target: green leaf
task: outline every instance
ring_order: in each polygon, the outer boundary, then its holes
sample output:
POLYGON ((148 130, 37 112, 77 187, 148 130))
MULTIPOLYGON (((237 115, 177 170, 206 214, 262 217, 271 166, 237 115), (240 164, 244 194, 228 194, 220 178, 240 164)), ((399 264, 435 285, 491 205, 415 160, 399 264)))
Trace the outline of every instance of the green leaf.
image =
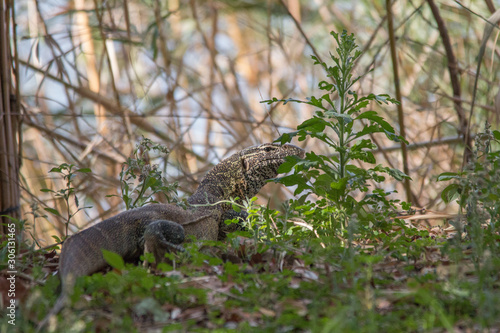
POLYGON ((492 131, 495 139, 500 141, 500 131, 496 130, 494 130, 492 131))
POLYGON ((331 83, 325 81, 321 81, 318 85, 319 89, 324 90, 330 91, 331 90, 335 87, 335 85, 331 83))
POLYGON ((161 181, 158 179, 154 177, 148 177, 144 186, 145 186, 146 190, 148 188, 152 188, 156 185, 161 185, 161 181))
POLYGON ((380 116, 378 114, 376 111, 367 111, 362 113, 357 117, 354 119, 367 119, 371 121, 380 125, 384 130, 389 132, 391 133, 395 133, 395 131, 393 127, 380 116))
POLYGON ((333 189, 339 190, 343 192, 346 188, 348 178, 346 176, 338 181, 331 182, 330 187, 333 189))
POLYGON ((411 177, 410 177, 400 170, 393 168, 387 168, 387 173, 394 178, 399 181, 401 181, 404 179, 410 179, 411 181, 411 177))
POLYGON ((333 110, 328 110, 326 113, 327 116, 331 118, 335 118, 338 120, 343 120, 347 123, 351 123, 353 120, 353 118, 348 114, 342 114, 337 112, 333 110))
POLYGON ((389 102, 391 103, 398 104, 399 102, 388 95, 386 94, 377 95, 373 94, 369 94, 367 97, 368 99, 373 100, 380 104, 389 104, 389 102))
POLYGON ((450 184, 442 191, 441 196, 441 197, 445 203, 449 203, 450 202, 455 198, 459 196, 460 192, 461 186, 457 184, 450 184))
POLYGON ((274 141, 274 142, 278 142, 282 144, 282 145, 287 143, 291 142, 292 138, 297 135, 298 131, 294 131, 296 132, 286 133, 282 134, 279 138, 274 141))
POLYGON ((56 242, 57 243, 63 242, 62 241, 58 236, 54 235, 51 236, 56 242))
POLYGON ((359 101, 352 106, 354 107, 350 110, 349 114, 352 114, 353 112, 361 110, 363 108, 364 108, 369 105, 369 101, 367 100, 360 101, 362 100, 359 101))
POLYGON ((352 164, 346 166, 346 171, 347 171, 353 175, 364 175, 368 172, 364 169, 362 168, 360 168, 352 164))
POLYGON ((366 125, 361 131, 354 133, 354 137, 350 140, 353 140, 361 137, 368 134, 371 134, 379 132, 384 132, 384 130, 377 124, 374 124, 370 125, 366 125))
POLYGON ((55 193, 55 191, 48 189, 47 189, 43 188, 45 189, 40 189, 41 192, 50 193, 48 192, 52 193, 55 193))
POLYGON ((299 130, 304 130, 304 129, 316 132, 323 132, 328 123, 326 120, 313 116, 315 117, 306 120, 301 124, 297 126, 298 131, 299 130))
POLYGON ((56 167, 52 168, 50 171, 49 169, 49 173, 55 172, 60 173, 62 172, 62 168, 58 167, 56 167))
POLYGON ((397 180, 400 181, 404 179, 411 179, 410 177, 403 172, 397 169, 392 168, 388 167, 384 167, 381 165, 377 165, 377 166, 369 170, 372 170, 378 172, 383 172, 388 174, 397 180))
POLYGON ((368 149, 373 150, 371 149, 375 149, 378 147, 369 139, 362 139, 354 144, 351 149, 351 151, 360 151, 364 149, 368 149))
POLYGON ((330 105, 331 106, 334 108, 335 108, 335 104, 331 99, 329 94, 326 94, 322 96, 322 99, 328 102, 330 105))
POLYGON ((82 168, 75 171, 77 172, 86 173, 90 173, 92 172, 90 168, 82 168))
POLYGON ((328 188, 329 188, 334 181, 334 180, 330 175, 326 174, 322 174, 317 177, 314 183, 314 187, 317 188, 321 186, 328 188))
POLYGON ((114 252, 103 249, 101 249, 102 253, 103 253, 103 257, 108 264, 114 268, 122 271, 125 266, 125 264, 123 258, 118 254, 114 252))
POLYGON ((322 103, 322 99, 317 99, 316 97, 312 96, 309 98, 305 98, 310 101, 307 104, 318 107, 324 110, 326 110, 327 109, 323 107, 322 103))
POLYGON ((296 190, 294 191, 294 195, 297 195, 308 189, 312 189, 310 185, 307 184, 307 181, 302 175, 298 174, 291 174, 293 175, 283 176, 285 177, 276 178, 276 182, 277 181, 286 186, 297 186, 296 190))
POLYGON ((403 142, 408 145, 409 143, 408 141, 401 136, 396 135, 394 132, 390 132, 385 130, 384 131, 387 137, 388 138, 393 141, 396 142, 403 142))
POLYGON ((437 181, 447 181, 453 179, 457 179, 461 178, 461 174, 452 172, 443 172, 445 173, 441 173, 437 178, 437 181))
POLYGON ((360 157, 362 160, 363 161, 371 164, 375 164, 376 163, 376 159, 372 152, 368 151, 364 151, 362 156, 360 157))
POLYGON ((278 174, 290 172, 300 159, 296 156, 287 156, 285 162, 280 165, 277 171, 279 173, 278 174))
POLYGON ((61 216, 60 214, 57 210, 52 208, 47 207, 43 209, 57 216, 61 216))

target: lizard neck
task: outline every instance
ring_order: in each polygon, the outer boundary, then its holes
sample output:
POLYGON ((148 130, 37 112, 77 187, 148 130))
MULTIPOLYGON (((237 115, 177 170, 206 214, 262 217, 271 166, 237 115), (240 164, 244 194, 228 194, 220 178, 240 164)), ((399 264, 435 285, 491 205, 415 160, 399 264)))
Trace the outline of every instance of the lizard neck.
POLYGON ((235 197, 239 197, 241 199, 245 198, 246 179, 239 156, 234 155, 222 161, 217 165, 204 177, 195 193, 188 199, 188 203, 193 204, 211 204, 223 200, 228 200, 235 197))
MULTIPOLYGON (((305 153, 303 149, 292 145, 266 144, 247 148, 223 160, 210 171, 207 174, 194 194, 188 199, 188 203, 201 205, 206 204, 213 204, 219 201, 228 200, 232 198, 239 197, 238 204, 244 199, 254 197, 266 183, 268 179, 276 177, 279 166, 284 162, 287 156, 296 156, 302 158, 305 153)), ((223 212, 231 208, 231 204, 224 204, 215 206, 217 210, 223 212)))

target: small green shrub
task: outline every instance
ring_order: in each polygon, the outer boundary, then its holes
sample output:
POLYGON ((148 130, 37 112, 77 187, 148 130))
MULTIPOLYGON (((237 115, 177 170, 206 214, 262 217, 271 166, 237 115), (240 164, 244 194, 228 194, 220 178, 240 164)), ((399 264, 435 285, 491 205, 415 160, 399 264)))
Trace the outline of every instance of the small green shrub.
POLYGON ((490 125, 486 123, 484 132, 477 134, 474 150, 470 161, 461 172, 446 172, 438 175, 438 181, 454 181, 443 190, 441 196, 445 202, 450 202, 455 199, 459 206, 458 218, 453 223, 457 230, 456 237, 459 242, 463 241, 471 246, 473 259, 478 265, 484 260, 486 250, 489 254, 485 257, 500 254, 500 238, 498 231, 500 224, 500 150, 494 149, 500 142, 500 131, 490 129, 490 125), (465 234, 466 238, 462 240, 462 234, 465 234))
POLYGON ((124 164, 120 173, 121 197, 125 204, 127 210, 143 206, 150 203, 156 203, 155 195, 163 194, 168 203, 178 202, 177 191, 178 186, 177 182, 170 184, 162 174, 158 164, 150 164, 148 153, 151 151, 157 151, 164 154, 169 154, 169 150, 164 146, 155 143, 147 138, 143 137, 134 150, 132 156, 128 158, 124 164))
MULTIPOLYGON (((66 205, 67 210, 66 214, 65 229, 65 237, 69 236, 68 235, 68 228, 72 217, 76 215, 80 211, 87 208, 92 208, 90 207, 81 207, 77 195, 76 197, 75 189, 73 186, 73 181, 77 173, 90 173, 92 169, 86 168, 74 169, 76 165, 72 164, 63 163, 58 166, 51 169, 48 173, 54 173, 58 174, 63 177, 66 181, 66 187, 59 190, 41 189, 42 192, 51 193, 57 198, 63 199, 66 205), (77 209, 75 212, 71 212, 69 199, 73 197, 74 202, 77 209)), ((53 208, 47 207, 46 206, 45 210, 57 216, 62 216, 61 212, 53 208)))
POLYGON ((443 173, 438 176, 438 181, 456 180, 442 191, 441 198, 448 203, 457 198, 460 210, 460 214, 465 215, 472 232, 478 226, 489 220, 488 227, 492 230, 499 226, 500 220, 500 150, 492 150, 492 145, 500 143, 500 131, 490 129, 490 125, 486 123, 484 133, 479 133, 476 137, 475 149, 471 159, 462 172, 447 172, 443 173))
POLYGON ((389 96, 370 94, 364 97, 358 96, 353 87, 362 76, 352 77, 354 64, 361 54, 356 45, 354 36, 343 30, 342 34, 331 33, 338 45, 337 56, 330 54, 334 65, 330 66, 313 56, 314 64, 320 65, 326 73, 327 80, 319 82, 318 89, 327 92, 320 97, 311 96, 304 100, 291 99, 281 100, 274 98, 264 103, 291 102, 309 104, 317 109, 315 115, 298 126, 296 131, 284 134, 276 140, 282 143, 288 143, 296 136, 300 142, 310 137, 319 140, 333 150, 331 155, 319 155, 309 151, 303 161, 297 157, 288 158, 278 171, 282 173, 293 172, 276 180, 287 186, 296 186, 295 195, 303 194, 297 201, 292 201, 291 205, 298 215, 310 218, 329 236, 335 235, 336 231, 346 232, 346 236, 351 237, 356 231, 358 222, 363 222, 365 226, 379 225, 383 226, 395 210, 395 204, 400 201, 387 198, 390 193, 377 188, 368 193, 370 181, 376 184, 385 181, 384 173, 398 180, 402 180, 409 177, 399 170, 379 165, 365 169, 354 165, 354 161, 370 164, 376 164, 376 159, 371 151, 377 147, 368 136, 377 133, 383 133, 391 140, 399 142, 404 139, 395 133, 394 128, 373 110, 367 111, 363 110, 372 102, 380 104, 399 103, 389 96), (311 194, 315 194, 319 199, 315 204, 305 199, 311 194), (360 199, 356 199, 354 195, 361 192, 366 194, 360 199))

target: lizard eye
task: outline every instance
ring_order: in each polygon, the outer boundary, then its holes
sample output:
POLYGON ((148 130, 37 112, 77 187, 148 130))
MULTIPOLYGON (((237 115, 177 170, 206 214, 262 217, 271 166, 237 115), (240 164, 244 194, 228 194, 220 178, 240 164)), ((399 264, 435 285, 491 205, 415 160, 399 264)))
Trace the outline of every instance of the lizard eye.
POLYGON ((270 146, 266 146, 264 149, 265 152, 269 152, 275 149, 275 147, 270 146))

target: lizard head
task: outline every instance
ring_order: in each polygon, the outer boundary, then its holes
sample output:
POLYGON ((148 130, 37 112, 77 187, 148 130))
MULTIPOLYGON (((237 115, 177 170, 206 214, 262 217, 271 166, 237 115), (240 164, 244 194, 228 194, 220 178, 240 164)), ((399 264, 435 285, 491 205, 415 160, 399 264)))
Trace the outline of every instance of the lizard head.
POLYGON ((256 195, 259 191, 266 183, 266 181, 277 176, 277 171, 280 165, 284 163, 287 156, 297 156, 301 158, 305 157, 305 151, 302 149, 296 146, 288 144, 283 145, 275 143, 267 143, 247 148, 241 151, 239 155, 245 179, 245 184, 244 193, 246 197, 250 198, 256 195))
POLYGON ((298 147, 288 144, 283 145, 270 143, 260 145, 247 148, 223 160, 207 173, 197 190, 187 201, 194 204, 214 203, 221 200, 226 200, 236 197, 242 199, 254 197, 266 183, 266 181, 277 176, 277 171, 280 165, 284 162, 287 156, 297 156, 301 158, 305 157, 305 151, 298 147))

